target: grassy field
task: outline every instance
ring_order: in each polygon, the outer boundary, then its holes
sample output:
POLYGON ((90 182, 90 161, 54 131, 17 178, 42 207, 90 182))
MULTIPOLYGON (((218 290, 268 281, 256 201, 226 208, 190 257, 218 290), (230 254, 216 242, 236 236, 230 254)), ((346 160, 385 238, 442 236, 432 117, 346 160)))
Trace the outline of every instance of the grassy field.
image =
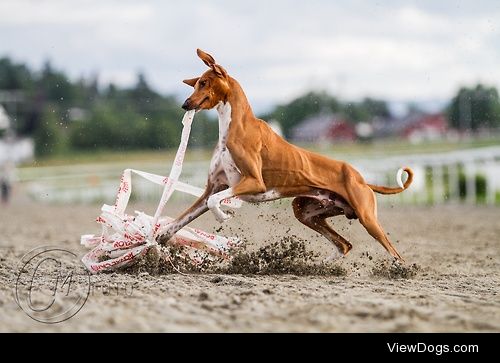
MULTIPOLYGON (((347 158, 371 158, 379 156, 387 156, 407 154, 439 153, 462 149, 473 148, 496 145, 500 145, 500 139, 495 139, 486 140, 444 141, 413 144, 401 140, 385 141, 380 141, 369 143, 340 143, 324 145, 300 145, 308 149, 340 159, 347 158)), ((93 151, 68 152, 63 154, 40 159, 33 163, 24 164, 27 166, 52 166, 82 164, 109 163, 134 162, 144 161, 161 163, 174 158, 175 150, 151 150, 129 151, 97 150, 93 151)), ((211 150, 195 149, 188 149, 186 156, 186 161, 193 161, 208 160, 211 155, 211 150)))

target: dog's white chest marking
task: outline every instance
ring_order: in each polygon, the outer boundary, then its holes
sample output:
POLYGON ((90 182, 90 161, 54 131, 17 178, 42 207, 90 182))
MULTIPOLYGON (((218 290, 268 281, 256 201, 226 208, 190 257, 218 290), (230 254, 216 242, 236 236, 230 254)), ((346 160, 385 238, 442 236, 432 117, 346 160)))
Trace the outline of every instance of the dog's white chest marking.
POLYGON ((216 184, 223 183, 223 181, 219 179, 224 177, 224 182, 227 181, 229 187, 233 186, 238 183, 241 177, 241 174, 234 161, 229 150, 227 148, 227 141, 230 123, 231 123, 231 106, 229 102, 224 104, 221 102, 217 107, 219 118, 219 140, 212 159, 209 172, 211 180, 216 184))

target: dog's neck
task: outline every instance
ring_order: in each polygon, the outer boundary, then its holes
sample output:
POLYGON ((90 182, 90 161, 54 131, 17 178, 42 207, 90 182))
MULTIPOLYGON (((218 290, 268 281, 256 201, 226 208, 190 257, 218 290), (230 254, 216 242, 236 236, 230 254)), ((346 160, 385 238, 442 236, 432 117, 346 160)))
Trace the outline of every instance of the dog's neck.
POLYGON ((216 107, 219 118, 219 143, 225 146, 231 130, 236 130, 237 134, 241 135, 245 135, 245 129, 253 127, 256 119, 244 91, 236 80, 230 77, 229 82, 230 86, 230 90, 226 98, 225 102, 221 101, 216 107))
POLYGON ((219 143, 223 144, 225 145, 227 138, 229 127, 232 121, 232 105, 228 102, 223 103, 221 100, 217 106, 218 117, 219 125, 219 143))
POLYGON ((239 83, 233 78, 229 76, 229 82, 230 90, 227 96, 226 102, 231 105, 231 116, 233 124, 238 124, 242 123, 242 126, 250 122, 255 118, 253 111, 243 90, 239 83))

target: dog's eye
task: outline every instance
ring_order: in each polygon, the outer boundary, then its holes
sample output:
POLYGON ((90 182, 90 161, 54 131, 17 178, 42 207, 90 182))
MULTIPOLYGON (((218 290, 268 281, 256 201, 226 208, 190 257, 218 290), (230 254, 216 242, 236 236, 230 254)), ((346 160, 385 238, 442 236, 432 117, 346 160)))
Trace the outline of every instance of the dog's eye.
POLYGON ((206 86, 207 82, 205 81, 200 81, 200 87, 202 87, 206 86))

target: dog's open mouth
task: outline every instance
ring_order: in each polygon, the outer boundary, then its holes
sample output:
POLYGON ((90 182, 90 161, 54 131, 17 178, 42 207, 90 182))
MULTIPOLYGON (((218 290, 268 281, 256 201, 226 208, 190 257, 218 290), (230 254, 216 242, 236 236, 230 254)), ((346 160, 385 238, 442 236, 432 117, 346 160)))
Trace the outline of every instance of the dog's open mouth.
POLYGON ((196 113, 197 112, 201 110, 201 107, 205 101, 206 102, 209 98, 208 96, 204 98, 195 109, 196 113))

